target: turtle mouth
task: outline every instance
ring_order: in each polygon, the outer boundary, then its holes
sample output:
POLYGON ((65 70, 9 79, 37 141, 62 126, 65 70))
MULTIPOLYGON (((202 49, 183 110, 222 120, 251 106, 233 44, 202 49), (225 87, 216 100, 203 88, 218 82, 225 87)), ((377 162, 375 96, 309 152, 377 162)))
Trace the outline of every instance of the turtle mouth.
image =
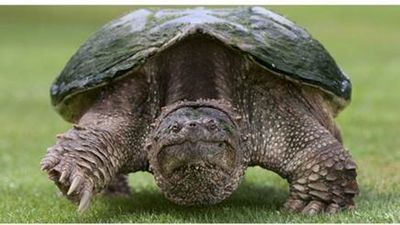
POLYGON ((223 102, 211 100, 207 101, 179 103, 163 109, 155 124, 149 145, 150 159, 150 168, 154 175, 157 184, 168 199, 178 204, 188 205, 207 204, 213 204, 221 201, 231 194, 237 187, 244 172, 245 165, 240 140, 239 122, 233 119, 236 114, 223 102), (186 107, 180 107, 183 103, 186 107))
POLYGON ((202 140, 194 142, 187 140, 181 140, 183 141, 168 144, 163 146, 160 150, 157 156, 159 166, 161 174, 167 178, 170 178, 174 175, 180 174, 182 175, 186 173, 202 171, 208 171, 219 170, 226 175, 230 175, 234 172, 237 156, 236 152, 232 145, 227 141, 208 141, 202 140))
POLYGON ((234 175, 230 175, 220 169, 220 167, 213 164, 191 164, 179 167, 178 167, 170 177, 164 180, 164 184, 161 187, 166 197, 175 203, 181 205, 206 205, 218 203, 231 194, 236 187, 239 181, 233 177, 235 177, 234 175))

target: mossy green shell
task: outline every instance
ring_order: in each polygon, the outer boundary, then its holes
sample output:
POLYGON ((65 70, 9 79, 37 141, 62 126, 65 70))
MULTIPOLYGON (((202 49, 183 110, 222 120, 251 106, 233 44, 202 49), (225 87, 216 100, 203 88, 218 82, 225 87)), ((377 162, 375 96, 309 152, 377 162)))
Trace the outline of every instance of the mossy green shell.
POLYGON ((291 80, 318 87, 332 96, 338 108, 343 108, 351 98, 351 83, 324 47, 302 28, 282 16, 260 7, 252 7, 248 8, 216 9, 197 8, 193 9, 168 9, 156 11, 144 9, 135 11, 106 25, 86 42, 69 61, 51 88, 52 103, 65 118, 69 116, 64 115, 65 100, 74 95, 106 84, 129 71, 139 67, 145 63, 148 58, 173 43, 179 42, 180 39, 197 32, 202 32, 219 40, 228 46, 238 50, 265 68, 285 77, 291 80))

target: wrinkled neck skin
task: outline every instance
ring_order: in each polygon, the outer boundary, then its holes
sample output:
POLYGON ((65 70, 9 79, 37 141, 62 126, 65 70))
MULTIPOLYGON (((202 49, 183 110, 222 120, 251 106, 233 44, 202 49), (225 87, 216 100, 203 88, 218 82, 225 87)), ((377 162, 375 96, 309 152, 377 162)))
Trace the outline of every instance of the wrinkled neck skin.
POLYGON ((242 178, 247 167, 249 157, 242 147, 242 139, 240 129, 240 119, 229 104, 220 100, 200 100, 196 101, 181 101, 165 108, 157 120, 153 131, 148 141, 148 147, 150 159, 150 168, 154 175, 157 184, 168 199, 178 204, 184 205, 215 204, 225 199, 236 189, 242 178))
POLYGON ((183 40, 157 55, 151 60, 149 69, 153 72, 156 83, 155 92, 157 101, 162 108, 147 142, 149 157, 150 169, 154 175, 156 182, 166 197, 177 204, 188 205, 218 203, 230 195, 237 187, 243 175, 249 160, 248 152, 243 148, 242 127, 239 117, 235 110, 231 105, 233 97, 235 83, 233 73, 237 73, 243 64, 241 57, 214 40, 203 36, 194 35, 183 40))

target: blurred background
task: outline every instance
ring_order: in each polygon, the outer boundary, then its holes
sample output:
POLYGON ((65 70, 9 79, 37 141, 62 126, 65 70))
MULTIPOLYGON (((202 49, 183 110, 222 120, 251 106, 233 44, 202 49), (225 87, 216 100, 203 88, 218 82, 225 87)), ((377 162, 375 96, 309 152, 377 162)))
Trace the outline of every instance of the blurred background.
POLYGON ((143 173, 131 175, 130 180, 133 187, 133 196, 128 199, 108 199, 101 196, 86 214, 80 216, 75 213, 75 207, 66 200, 57 196, 57 189, 39 169, 39 162, 46 152, 46 148, 54 144, 56 134, 66 131, 70 127, 51 107, 48 88, 69 59, 83 42, 106 22, 134 10, 135 6, 92 6, 88 7, 76 6, 26 6, 22 7, 0 6, 0 222, 213 222, 400 222, 400 31, 400 7, 376 6, 280 6, 266 7, 285 16, 305 28, 324 45, 344 71, 349 75, 353 83, 353 99, 349 107, 339 115, 338 122, 342 129, 345 144, 350 150, 358 165, 358 177, 361 193, 357 200, 359 210, 331 216, 306 217, 284 213, 279 211, 288 194, 286 181, 274 174, 258 168, 250 169, 239 189, 229 199, 218 205, 209 207, 179 207, 164 199, 155 184, 151 175, 143 173))

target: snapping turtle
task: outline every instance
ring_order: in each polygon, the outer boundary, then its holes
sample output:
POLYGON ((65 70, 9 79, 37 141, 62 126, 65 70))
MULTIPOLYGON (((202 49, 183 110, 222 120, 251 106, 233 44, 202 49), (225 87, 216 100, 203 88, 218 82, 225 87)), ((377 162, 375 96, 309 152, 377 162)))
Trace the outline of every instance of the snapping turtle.
POLYGON ((106 25, 83 45, 68 63, 51 88, 52 104, 64 119, 75 124, 69 131, 58 136, 58 140, 42 161, 42 167, 66 197, 79 205, 79 212, 89 207, 92 198, 98 193, 119 194, 130 194, 126 174, 137 171, 150 171, 154 176, 157 184, 166 197, 175 203, 185 205, 218 203, 229 196, 237 188, 248 166, 259 166, 272 171, 287 179, 290 185, 290 195, 284 207, 290 211, 311 214, 322 212, 334 213, 342 209, 355 208, 353 197, 357 194, 356 167, 348 151, 344 149, 340 132, 333 119, 351 100, 351 83, 326 50, 303 29, 281 16, 260 7, 227 9, 194 9, 138 10, 106 25))

